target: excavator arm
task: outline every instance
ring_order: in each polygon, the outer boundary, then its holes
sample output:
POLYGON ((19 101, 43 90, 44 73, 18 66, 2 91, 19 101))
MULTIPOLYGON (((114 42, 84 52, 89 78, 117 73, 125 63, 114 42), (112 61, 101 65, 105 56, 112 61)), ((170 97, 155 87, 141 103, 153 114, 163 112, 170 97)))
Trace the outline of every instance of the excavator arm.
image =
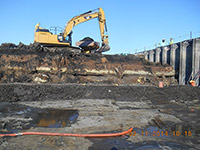
POLYGON ((80 15, 74 17, 69 21, 68 22, 66 25, 64 30, 62 34, 65 40, 67 36, 70 36, 70 34, 73 28, 74 27, 79 24, 95 18, 98 18, 99 23, 100 31, 101 36, 102 44, 101 48, 96 51, 102 52, 107 51, 110 49, 110 48, 108 44, 109 44, 108 39, 108 35, 105 35, 105 31, 107 32, 106 22, 105 15, 105 14, 102 8, 98 8, 98 9, 91 11, 89 11, 80 15))

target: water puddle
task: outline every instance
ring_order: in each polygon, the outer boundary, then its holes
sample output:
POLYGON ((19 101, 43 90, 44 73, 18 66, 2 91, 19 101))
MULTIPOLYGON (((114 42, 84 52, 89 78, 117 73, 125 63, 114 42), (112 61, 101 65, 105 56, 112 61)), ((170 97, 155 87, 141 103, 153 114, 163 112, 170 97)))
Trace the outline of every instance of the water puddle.
POLYGON ((54 128, 58 128, 67 127, 76 122, 77 119, 79 114, 77 110, 67 109, 63 109, 43 108, 36 108, 23 105, 12 104, 8 103, 0 103, 0 132, 6 132, 10 131, 11 132, 15 132, 24 129, 28 129, 31 127, 35 127, 54 128))
POLYGON ((75 122, 78 117, 78 111, 76 110, 68 110, 52 109, 45 109, 47 110, 38 113, 33 124, 33 126, 38 127, 56 128, 59 128, 69 126, 75 122))

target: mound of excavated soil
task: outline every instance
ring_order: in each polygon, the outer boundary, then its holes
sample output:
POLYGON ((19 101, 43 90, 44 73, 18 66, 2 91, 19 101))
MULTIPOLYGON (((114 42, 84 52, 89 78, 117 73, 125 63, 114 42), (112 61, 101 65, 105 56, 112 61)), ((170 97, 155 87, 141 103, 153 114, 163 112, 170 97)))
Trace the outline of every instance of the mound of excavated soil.
POLYGON ((19 82, 28 83, 26 82, 49 83, 92 83, 127 84, 135 84, 158 85, 158 81, 163 81, 165 85, 177 84, 174 78, 175 73, 172 67, 168 66, 162 66, 158 64, 150 63, 143 58, 133 55, 121 56, 123 55, 112 55, 90 54, 76 53, 78 52, 73 51, 73 48, 53 48, 41 47, 35 44, 25 45, 21 43, 18 45, 9 43, 0 45, 0 82, 6 83, 19 82))

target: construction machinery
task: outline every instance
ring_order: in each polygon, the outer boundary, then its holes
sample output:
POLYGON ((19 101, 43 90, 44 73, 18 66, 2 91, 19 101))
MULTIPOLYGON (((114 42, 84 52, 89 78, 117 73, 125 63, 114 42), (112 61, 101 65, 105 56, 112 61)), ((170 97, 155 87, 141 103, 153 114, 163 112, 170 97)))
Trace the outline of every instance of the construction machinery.
POLYGON ((99 45, 98 47, 98 42, 96 42, 92 40, 88 40, 88 38, 85 38, 86 40, 79 41, 77 45, 82 48, 82 52, 90 51, 100 52, 98 53, 104 52, 110 50, 108 39, 108 35, 105 34, 107 31, 106 23, 105 14, 102 8, 97 8, 99 9, 92 10, 74 17, 70 20, 69 20, 64 29, 62 33, 56 34, 51 33, 48 29, 42 28, 41 28, 39 23, 37 24, 35 28, 35 32, 34 43, 38 43, 43 46, 60 47, 72 47, 72 28, 79 24, 90 20, 96 18, 98 18, 99 25, 100 29, 101 39, 101 46, 99 45))

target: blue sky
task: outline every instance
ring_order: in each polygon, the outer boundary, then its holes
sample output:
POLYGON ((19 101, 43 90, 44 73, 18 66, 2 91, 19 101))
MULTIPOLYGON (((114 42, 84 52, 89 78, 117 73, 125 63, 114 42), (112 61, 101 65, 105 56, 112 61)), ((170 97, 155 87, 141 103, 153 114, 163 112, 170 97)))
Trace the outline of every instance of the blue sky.
MULTIPOLYGON (((65 24, 73 17, 77 15, 96 8, 101 7, 104 9, 107 21, 109 39, 111 50, 107 53, 111 54, 118 53, 132 53, 144 50, 144 46, 147 49, 151 48, 155 43, 159 43, 164 38, 169 41, 170 37, 175 38, 175 41, 177 41, 188 38, 191 30, 194 36, 200 36, 200 21, 199 17, 200 13, 200 0, 72 0, 61 0, 57 1, 45 0, 1 0, 0 3, 0 44, 2 43, 9 42, 17 44, 20 42, 27 44, 32 43, 34 38, 34 28, 37 23, 41 23, 42 27, 49 28, 52 26, 58 26, 64 28, 65 24)), ((97 19, 96 19, 80 24, 73 28, 73 44, 87 36, 91 36, 95 41, 100 41, 100 33, 97 19)))

